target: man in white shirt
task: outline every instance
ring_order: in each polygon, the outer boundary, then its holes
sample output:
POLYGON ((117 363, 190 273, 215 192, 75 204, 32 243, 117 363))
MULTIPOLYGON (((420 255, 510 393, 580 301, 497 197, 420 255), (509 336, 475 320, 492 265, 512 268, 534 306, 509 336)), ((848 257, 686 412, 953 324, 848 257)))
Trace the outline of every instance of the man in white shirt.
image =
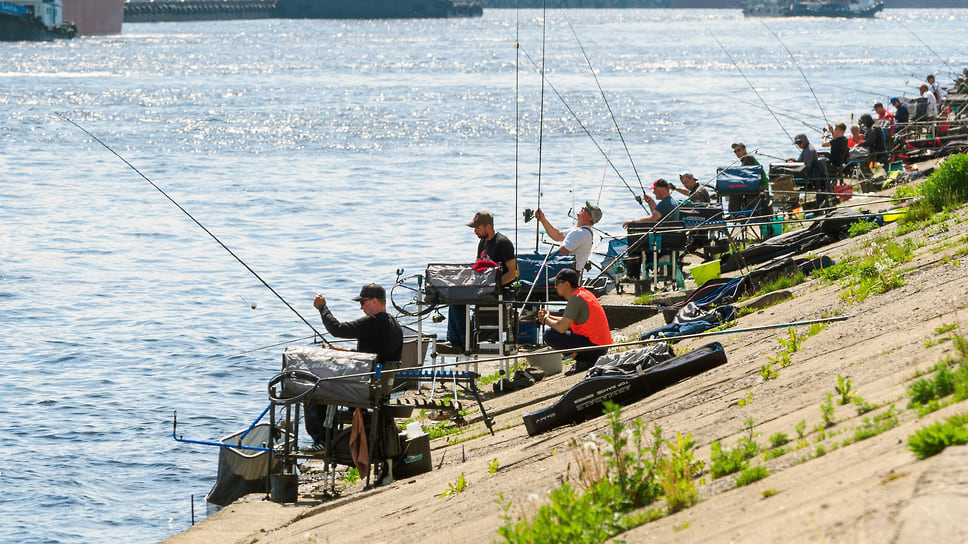
POLYGON ((592 226, 602 219, 602 212, 599 207, 587 201, 585 205, 578 213, 576 226, 563 232, 552 225, 540 208, 536 210, 535 216, 541 223, 552 240, 563 243, 557 252, 562 255, 574 254, 576 259, 576 270, 581 274, 589 258, 594 241, 592 226))
POLYGON ((931 117, 937 117, 938 113, 938 102, 934 93, 930 89, 929 85, 925 84, 921 84, 920 87, 921 96, 927 100, 927 115, 931 117))

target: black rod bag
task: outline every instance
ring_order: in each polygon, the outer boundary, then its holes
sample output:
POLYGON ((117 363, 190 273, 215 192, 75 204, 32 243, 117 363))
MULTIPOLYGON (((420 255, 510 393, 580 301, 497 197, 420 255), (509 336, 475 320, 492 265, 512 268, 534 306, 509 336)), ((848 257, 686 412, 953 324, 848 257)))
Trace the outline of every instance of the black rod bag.
POLYGON ((530 437, 564 425, 579 422, 602 415, 602 404, 607 401, 623 403, 639 400, 686 378, 700 374, 727 362, 725 351, 719 342, 713 342, 649 368, 645 373, 637 376, 605 376, 588 379, 579 383, 566 392, 556 404, 542 410, 524 415, 523 420, 530 437))

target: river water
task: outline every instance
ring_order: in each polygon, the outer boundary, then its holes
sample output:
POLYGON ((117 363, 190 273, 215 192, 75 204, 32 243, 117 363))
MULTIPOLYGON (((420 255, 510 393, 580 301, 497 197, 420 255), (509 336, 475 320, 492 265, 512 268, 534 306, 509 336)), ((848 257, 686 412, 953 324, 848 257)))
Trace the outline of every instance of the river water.
POLYGON ((689 168, 703 181, 734 159, 728 144, 741 140, 766 163, 796 153, 789 136, 804 131, 817 142, 823 121, 847 121, 894 95, 909 95, 928 72, 946 84, 968 61, 964 39, 968 10, 885 10, 875 21, 744 19, 738 10, 551 11, 543 34, 541 11, 487 10, 483 18, 433 21, 247 21, 125 25, 123 34, 51 43, 0 43, 0 422, 0 533, 17 542, 153 542, 190 527, 193 496, 196 522, 209 513, 203 497, 214 481, 217 450, 171 440, 173 412, 186 439, 213 440, 245 427, 267 405, 266 382, 280 366, 281 342, 304 342, 312 329, 134 169, 163 189, 321 331, 311 298, 322 291, 342 319, 360 315, 351 299, 365 281, 390 285, 398 268, 417 274, 429 263, 470 260, 477 242, 465 224, 479 208, 494 211, 497 227, 525 250, 535 249, 535 226, 514 218, 539 204, 557 226, 570 226, 569 209, 600 199, 605 233, 617 233, 622 221, 643 215, 629 191, 689 168), (59 115, 75 121, 129 162, 130 166, 59 115), (536 68, 543 60, 547 79, 543 89, 536 68))

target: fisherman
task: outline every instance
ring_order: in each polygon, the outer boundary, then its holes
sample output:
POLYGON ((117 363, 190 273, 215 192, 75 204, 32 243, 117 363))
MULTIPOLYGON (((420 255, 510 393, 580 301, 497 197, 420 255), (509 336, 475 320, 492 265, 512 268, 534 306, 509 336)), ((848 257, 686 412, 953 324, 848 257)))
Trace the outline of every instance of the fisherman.
MULTIPOLYGON (((606 315, 600 303, 594 294, 579 285, 579 275, 574 269, 562 269, 555 278, 557 294, 568 301, 561 317, 551 315, 547 309, 540 309, 537 315, 538 322, 548 327, 544 333, 544 341, 550 347, 556 350, 564 350, 594 346, 606 346, 613 343, 606 315)), ((575 363, 565 374, 569 375, 588 370, 600 356, 607 354, 608 348, 580 351, 573 353, 575 363)))
MULTIPOLYGON (((796 161, 804 164, 804 176, 808 184, 813 187, 818 192, 817 197, 817 206, 821 207, 825 206, 828 189, 826 186, 826 180, 827 176, 823 165, 820 161, 817 151, 809 141, 806 134, 796 134, 793 143, 802 151, 796 161)), ((794 162, 793 158, 788 158, 787 162, 794 162)))
MULTIPOLYGON (((729 195, 728 211, 733 214, 747 209, 762 202, 762 197, 758 194, 753 194, 749 195, 729 195)), ((754 156, 747 154, 747 150, 745 144, 739 142, 731 144, 732 150, 743 166, 756 166, 760 164, 754 156)), ((761 192, 767 189, 768 185, 768 176, 764 169, 761 173, 761 192)))
POLYGON ((931 118, 937 117, 939 109, 938 101, 935 94, 930 89, 928 84, 921 84, 919 88, 921 97, 927 99, 927 116, 931 118))
POLYGON ((536 210, 535 216, 541 223, 549 237, 553 240, 562 244, 557 252, 561 255, 575 254, 576 269, 580 275, 585 268, 590 255, 594 241, 592 226, 600 221, 603 215, 602 209, 586 200, 585 205, 579 210, 575 227, 562 231, 558 229, 549 221, 544 213, 540 208, 536 210))
POLYGON ((829 161, 834 173, 833 177, 838 180, 842 175, 843 168, 847 161, 848 153, 848 140, 845 135, 846 131, 846 124, 841 122, 829 128, 830 132, 825 131, 821 146, 830 148, 829 157, 829 161))
POLYGON ((882 102, 876 102, 873 107, 873 109, 878 115, 878 120, 877 124, 886 131, 888 136, 894 136, 896 128, 895 123, 895 116, 883 106, 882 102))
POLYGON ((871 175, 869 163, 872 161, 883 162, 886 160, 886 147, 883 132, 880 127, 875 126, 872 116, 868 114, 863 114, 859 119, 859 124, 865 128, 864 140, 855 146, 857 150, 866 150, 869 160, 865 160, 861 161, 861 170, 866 177, 871 175))
MULTIPOLYGON (((337 338, 352 338, 357 340, 356 352, 377 354, 377 363, 386 366, 400 361, 402 354, 403 337, 402 330, 396 319, 386 312, 386 293, 383 287, 373 282, 362 287, 359 295, 351 300, 358 301, 365 316, 350 322, 340 322, 331 312, 323 295, 316 294, 312 304, 319 312, 323 323, 328 332, 337 338)), ((313 445, 302 449, 312 453, 323 451, 325 406, 317 404, 311 400, 305 405, 305 423, 307 431, 314 441, 313 445)), ((330 344, 329 348, 344 351, 351 351, 346 348, 330 344)))
POLYGON ((672 189, 683 194, 694 204, 704 204, 708 205, 710 202, 710 196, 706 188, 699 184, 697 180, 690 171, 685 171, 679 174, 679 178, 684 187, 672 187, 672 189))
POLYGON ((848 139, 848 148, 853 148, 863 141, 863 135, 859 126, 855 124, 856 125, 851 125, 850 130, 851 135, 848 139))
POLYGON ((910 118, 909 111, 906 105, 900 101, 899 97, 891 97, 890 102, 895 108, 894 116, 896 124, 896 134, 904 130, 910 118))
POLYGON ((940 105, 945 97, 945 94, 939 83, 936 80, 934 74, 929 74, 926 78, 927 83, 931 91, 934 95, 936 99, 938 104, 940 105))
MULTIPOLYGON (((495 230, 492 213, 486 211, 477 212, 467 226, 473 228, 475 234, 479 239, 475 266, 488 265, 495 267, 500 266, 501 272, 499 283, 502 288, 506 288, 515 282, 518 276, 518 269, 514 245, 506 236, 495 230)), ((448 326, 447 339, 449 344, 437 343, 438 353, 464 353, 466 345, 466 305, 450 305, 448 313, 448 326)))
POLYGON ((654 183, 651 188, 658 202, 651 197, 647 193, 643 193, 643 197, 651 210, 651 214, 635 220, 623 222, 623 228, 628 229, 629 225, 633 223, 644 222, 653 222, 658 221, 668 216, 667 221, 679 221, 678 203, 671 196, 671 192, 675 187, 663 178, 659 178, 654 183))

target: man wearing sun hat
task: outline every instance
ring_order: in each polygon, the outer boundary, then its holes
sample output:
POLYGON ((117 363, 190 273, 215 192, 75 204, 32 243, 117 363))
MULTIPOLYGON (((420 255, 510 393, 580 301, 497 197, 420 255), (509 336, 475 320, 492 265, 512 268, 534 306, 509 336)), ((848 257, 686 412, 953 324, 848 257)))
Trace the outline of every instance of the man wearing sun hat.
POLYGON ((590 255, 594 241, 592 226, 600 221, 602 217, 602 210, 597 206, 586 200, 585 205, 579 211, 575 227, 563 231, 556 228, 547 218, 540 208, 536 210, 535 216, 541 223, 550 238, 557 242, 562 242, 558 252, 562 255, 575 254, 576 268, 579 274, 584 270, 590 255))

